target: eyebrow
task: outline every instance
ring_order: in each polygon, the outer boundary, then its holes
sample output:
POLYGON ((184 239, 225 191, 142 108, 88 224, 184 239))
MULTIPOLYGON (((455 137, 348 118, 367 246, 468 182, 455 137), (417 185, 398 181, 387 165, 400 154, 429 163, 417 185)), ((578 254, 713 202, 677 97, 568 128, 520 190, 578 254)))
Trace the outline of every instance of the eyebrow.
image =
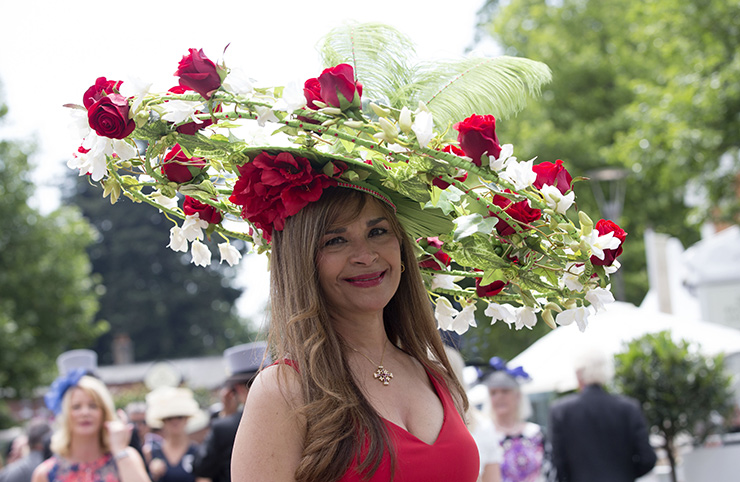
MULTIPOLYGON (((375 218, 368 221, 366 225, 368 227, 372 227, 384 221, 388 221, 386 217, 378 217, 380 218, 375 218)), ((346 227, 342 226, 336 228, 327 230, 325 234, 337 234, 341 233, 346 232, 346 227)))

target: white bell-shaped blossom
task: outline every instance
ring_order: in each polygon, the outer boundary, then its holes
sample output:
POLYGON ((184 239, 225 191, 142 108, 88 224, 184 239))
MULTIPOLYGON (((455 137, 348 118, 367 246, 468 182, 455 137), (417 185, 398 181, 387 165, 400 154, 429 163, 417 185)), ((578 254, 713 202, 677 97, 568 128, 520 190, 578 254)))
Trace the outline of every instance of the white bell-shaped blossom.
POLYGON ((584 332, 588 324, 588 317, 590 313, 587 307, 578 307, 566 310, 558 314, 555 319, 556 323, 562 326, 566 326, 571 324, 575 321, 580 331, 584 332))
POLYGON ((231 266, 238 264, 242 256, 240 252, 230 243, 226 242, 218 244, 218 246, 221 259, 219 264, 225 261, 231 266))
POLYGON ((191 252, 192 258, 191 262, 198 266, 206 267, 210 265, 212 256, 211 252, 207 246, 200 241, 197 240, 192 242, 191 248, 191 252))

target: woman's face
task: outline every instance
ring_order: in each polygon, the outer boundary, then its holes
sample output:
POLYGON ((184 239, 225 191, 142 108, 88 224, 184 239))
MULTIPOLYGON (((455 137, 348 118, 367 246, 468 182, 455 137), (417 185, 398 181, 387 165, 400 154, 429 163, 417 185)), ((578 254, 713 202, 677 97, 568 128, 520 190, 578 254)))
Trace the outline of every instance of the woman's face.
POLYGON ((491 401, 491 407, 494 414, 498 416, 512 415, 518 410, 520 391, 510 388, 489 388, 489 393, 491 401))
POLYGON ((70 398, 71 396, 68 420, 71 434, 79 436, 97 435, 102 428, 104 413, 103 409, 87 391, 76 387, 71 389, 70 398))
POLYGON ((330 225, 320 240, 317 261, 317 267, 321 289, 326 299, 329 311, 332 316, 350 319, 355 315, 381 312, 394 295, 399 285, 401 273, 401 260, 400 243, 385 212, 376 200, 370 199, 365 204, 359 215, 346 223, 330 225))
POLYGON ((163 425, 163 432, 165 435, 172 434, 180 434, 186 431, 188 418, 187 416, 175 416, 162 419, 163 425))

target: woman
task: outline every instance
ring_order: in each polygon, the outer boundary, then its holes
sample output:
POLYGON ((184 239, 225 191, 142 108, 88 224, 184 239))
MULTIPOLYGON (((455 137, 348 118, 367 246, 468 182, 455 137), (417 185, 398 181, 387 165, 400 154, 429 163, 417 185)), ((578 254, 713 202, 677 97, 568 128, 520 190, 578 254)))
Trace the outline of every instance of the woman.
POLYGON ((62 482, 66 481, 111 482, 138 482, 149 481, 145 466, 138 452, 129 445, 133 426, 124 423, 114 414, 114 405, 109 391, 101 381, 93 377, 85 375, 83 370, 77 370, 57 380, 46 397, 47 404, 57 415, 58 428, 51 438, 51 450, 55 454, 36 468, 32 477, 32 482, 62 482))
POLYGON ((461 415, 467 409, 467 399, 448 362, 414 256, 412 245, 389 205, 354 189, 336 187, 325 190, 320 198, 286 220, 283 231, 273 231, 271 266, 271 342, 280 362, 263 370, 252 385, 237 435, 232 460, 232 479, 239 480, 282 482, 289 481, 476 481, 478 469, 478 452, 461 415))
POLYGON ((154 426, 161 426, 161 440, 144 446, 144 454, 153 482, 193 482, 197 480, 193 472, 193 462, 198 449, 198 445, 192 442, 187 430, 188 420, 199 412, 199 407, 193 396, 192 391, 186 388, 164 387, 157 388, 147 395, 147 419, 151 421, 154 426))
MULTIPOLYGON (((521 368, 512 370, 503 366, 485 376, 481 383, 487 387, 490 398, 490 407, 493 424, 488 431, 483 430, 477 433, 476 439, 481 446, 497 443, 503 450, 503 459, 500 464, 501 480, 505 482, 541 482, 548 480, 550 471, 545 438, 540 426, 526 420, 531 414, 531 406, 526 396, 520 391, 520 380, 529 378, 521 368)), ((486 471, 484 469, 482 481, 487 481, 486 471)))

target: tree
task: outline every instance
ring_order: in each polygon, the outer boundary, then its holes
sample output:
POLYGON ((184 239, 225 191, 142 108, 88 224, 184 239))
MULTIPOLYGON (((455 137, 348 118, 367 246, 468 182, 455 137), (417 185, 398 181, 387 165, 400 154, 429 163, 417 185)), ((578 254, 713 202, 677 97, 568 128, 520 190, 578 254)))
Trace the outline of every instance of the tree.
POLYGON ((719 427, 713 421, 715 416, 728 417, 732 411, 734 399, 731 389, 731 378, 724 370, 723 356, 707 357, 700 354, 699 348, 684 340, 676 343, 671 339, 670 332, 664 331, 656 334, 648 334, 629 343, 623 353, 616 355, 615 382, 621 392, 642 402, 642 407, 647 420, 653 431, 662 437, 672 471, 672 479, 676 482, 675 467, 675 439, 682 434, 690 434, 698 444, 719 427))
MULTIPOLYGON (((102 363, 113 363, 112 342, 119 336, 128 336, 133 343, 135 359, 141 361, 221 353, 226 347, 247 341, 251 338, 245 322, 236 315, 234 303, 241 293, 232 286, 235 270, 215 263, 210 268, 200 268, 190 263, 190 254, 176 253, 167 247, 170 226, 165 218, 150 206, 136 203, 122 197, 114 208, 102 195, 102 190, 92 184, 86 176, 80 177, 71 172, 64 201, 77 205, 99 232, 98 240, 89 250, 94 272, 100 275, 105 288, 98 317, 109 322, 112 330, 97 340, 95 348, 102 363)), ((212 245, 211 250, 217 253, 218 249, 212 245)))
MULTIPOLYGON (((499 140, 514 144, 518 157, 528 159, 539 153, 539 161, 563 159, 573 175, 586 176, 596 168, 613 167, 627 171, 625 212, 617 221, 629 234, 622 259, 625 294, 620 298, 639 303, 648 288, 642 236, 646 227, 678 237, 685 245, 698 241, 698 225, 710 216, 738 220, 737 184, 740 119, 740 88, 735 80, 740 72, 740 33, 735 20, 740 14, 739 2, 656 0, 637 2, 622 0, 607 2, 576 0, 545 2, 530 0, 490 1, 481 10, 481 27, 504 47, 505 54, 518 55, 545 62, 553 70, 553 82, 544 88, 541 102, 533 102, 515 118, 499 121, 499 140), (706 200, 698 210, 686 201, 698 188, 706 200)), ((582 209, 598 213, 591 183, 579 183, 574 187, 582 209)))
MULTIPOLYGON (((0 145, 0 210, 3 214, 3 222, 0 228, 0 367, 0 387, 6 389, 5 396, 28 396, 34 388, 51 382, 56 372, 54 368, 56 357, 65 350, 86 346, 107 329, 107 324, 93 321, 98 307, 98 278, 91 274, 91 265, 85 248, 93 241, 94 231, 74 207, 63 207, 45 216, 28 205, 35 192, 29 177, 31 169, 28 158, 33 149, 32 144, 11 140, 1 140, 0 145)), ((6 111, 3 105, 0 109, 0 119, 6 111)))

